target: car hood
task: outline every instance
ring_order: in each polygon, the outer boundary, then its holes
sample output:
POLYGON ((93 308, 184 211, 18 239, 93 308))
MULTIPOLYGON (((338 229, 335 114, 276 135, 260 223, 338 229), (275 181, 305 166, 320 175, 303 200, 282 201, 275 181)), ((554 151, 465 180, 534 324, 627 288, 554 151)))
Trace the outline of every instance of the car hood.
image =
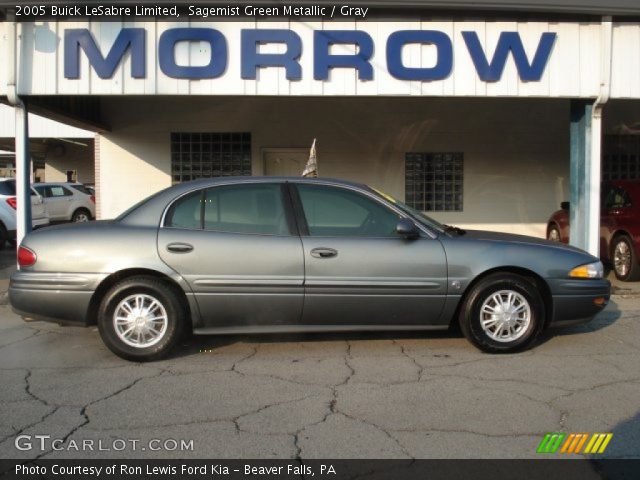
POLYGON ((543 246, 560 249, 573 251, 583 253, 588 253, 576 247, 561 243, 539 238, 529 236, 506 233, 489 231, 475 230, 465 230, 463 237, 489 241, 509 242, 543 246))

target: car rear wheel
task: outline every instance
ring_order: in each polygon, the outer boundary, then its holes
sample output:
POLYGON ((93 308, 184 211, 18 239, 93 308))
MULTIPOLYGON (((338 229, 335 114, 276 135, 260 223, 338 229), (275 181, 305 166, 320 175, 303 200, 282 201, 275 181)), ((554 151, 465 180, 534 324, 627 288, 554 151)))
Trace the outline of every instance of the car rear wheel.
POLYGON ((557 226, 555 224, 549 227, 547 238, 551 241, 559 242, 561 241, 560 232, 557 226))
POLYGON ((112 287, 102 300, 98 314, 98 328, 103 341, 110 350, 124 359, 136 361, 150 361, 162 358, 173 348, 180 337, 185 322, 184 313, 180 299, 174 289, 164 281, 153 277, 139 276, 123 280, 112 287))
POLYGON ((9 237, 8 232, 4 224, 0 222, 0 250, 2 250, 5 248, 6 244, 9 240, 9 237))
POLYGON ((614 272, 617 278, 622 281, 635 281, 640 279, 640 266, 636 257, 633 246, 633 243, 630 237, 626 235, 620 235, 614 240, 612 248, 613 252, 613 262, 614 272))
POLYGON ((82 209, 78 209, 73 213, 72 218, 72 222, 88 222, 91 220, 91 216, 89 211, 81 208, 82 209))
POLYGON ((491 353, 504 353, 520 351, 531 345, 544 325, 544 303, 534 284, 519 275, 507 273, 495 273, 484 278, 473 287, 466 297, 460 312, 459 322, 462 332, 469 341, 481 350, 491 353))

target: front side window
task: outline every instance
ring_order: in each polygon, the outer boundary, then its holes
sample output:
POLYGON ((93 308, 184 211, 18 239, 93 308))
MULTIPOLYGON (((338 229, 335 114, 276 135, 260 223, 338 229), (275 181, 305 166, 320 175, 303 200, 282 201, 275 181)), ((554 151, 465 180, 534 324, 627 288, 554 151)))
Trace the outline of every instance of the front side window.
POLYGON ((334 236, 395 237, 397 224, 400 216, 380 203, 362 194, 343 188, 324 186, 299 184, 297 187, 309 230, 310 236, 334 236))
POLYGON ((289 229, 282 198, 281 188, 280 184, 246 184, 242 185, 229 185, 209 188, 185 196, 175 202, 168 211, 165 223, 167 227, 190 229, 202 229, 212 231, 236 233, 280 235, 289 235, 289 229))

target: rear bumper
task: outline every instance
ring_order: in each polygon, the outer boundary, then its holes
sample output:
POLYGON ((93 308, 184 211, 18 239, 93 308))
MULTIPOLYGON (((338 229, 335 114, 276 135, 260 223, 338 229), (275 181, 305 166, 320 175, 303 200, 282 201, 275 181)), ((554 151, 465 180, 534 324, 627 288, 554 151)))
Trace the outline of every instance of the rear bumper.
POLYGON ((611 285, 609 281, 604 279, 590 280, 591 279, 579 280, 573 280, 567 279, 558 281, 555 286, 555 291, 560 293, 553 294, 553 314, 551 319, 550 326, 566 326, 590 321, 595 316, 603 310, 609 302, 610 296, 611 285))
POLYGON ((105 278, 106 274, 52 274, 17 271, 12 275, 9 290, 9 300, 13 311, 25 318, 37 320, 51 321, 59 323, 79 325, 87 325, 89 305, 94 292, 101 280, 105 278))

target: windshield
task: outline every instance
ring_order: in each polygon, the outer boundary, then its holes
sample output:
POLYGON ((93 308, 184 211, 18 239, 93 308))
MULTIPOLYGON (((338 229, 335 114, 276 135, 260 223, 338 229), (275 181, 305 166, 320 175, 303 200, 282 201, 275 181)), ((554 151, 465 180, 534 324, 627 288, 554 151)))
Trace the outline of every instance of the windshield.
POLYGON ((439 232, 443 232, 446 230, 446 226, 425 215, 421 212, 409 206, 389 195, 372 187, 369 187, 373 192, 398 208, 425 226, 439 232))

